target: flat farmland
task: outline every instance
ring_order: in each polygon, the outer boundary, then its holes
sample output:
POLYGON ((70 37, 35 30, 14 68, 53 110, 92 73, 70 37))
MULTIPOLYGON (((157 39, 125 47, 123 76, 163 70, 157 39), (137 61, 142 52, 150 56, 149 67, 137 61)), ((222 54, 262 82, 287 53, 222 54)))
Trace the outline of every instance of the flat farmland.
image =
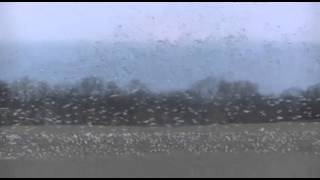
POLYGON ((320 177, 319 169, 320 165, 320 123, 269 123, 267 124, 241 124, 198 126, 174 127, 117 127, 95 126, 13 126, 0 128, 0 177, 320 177))

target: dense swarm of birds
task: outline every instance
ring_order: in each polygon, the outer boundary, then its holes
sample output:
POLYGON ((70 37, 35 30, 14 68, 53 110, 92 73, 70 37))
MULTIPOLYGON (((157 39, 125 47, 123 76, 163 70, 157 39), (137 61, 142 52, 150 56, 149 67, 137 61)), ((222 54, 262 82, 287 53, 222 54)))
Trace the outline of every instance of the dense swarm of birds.
POLYGON ((230 82, 222 80, 212 83, 213 80, 209 78, 199 82, 187 90, 155 93, 148 89, 144 84, 137 80, 131 81, 127 87, 121 88, 113 82, 106 83, 95 77, 90 77, 70 86, 57 86, 53 87, 43 82, 36 82, 26 79, 9 84, 0 81, 0 159, 30 158, 75 157, 118 155, 142 155, 148 153, 171 153, 176 151, 197 153, 218 152, 254 152, 258 153, 279 152, 283 153, 290 152, 320 153, 320 136, 317 122, 320 121, 320 85, 313 86, 305 90, 295 89, 290 89, 279 95, 262 95, 255 84, 245 81, 230 82), (293 123, 284 125, 288 128, 283 128, 280 124, 285 122, 293 123))
POLYGON ((119 87, 115 82, 106 82, 96 77, 89 77, 69 86, 56 86, 52 87, 46 83, 33 81, 27 78, 8 84, 0 81, 0 126, 15 125, 82 125, 86 124, 93 125, 107 125, 118 126, 122 125, 137 126, 164 126, 201 125, 235 123, 259 123, 288 121, 297 122, 305 121, 312 122, 320 120, 320 85, 315 85, 305 90, 291 88, 278 95, 267 95, 259 93, 257 85, 246 81, 238 81, 232 82, 210 78, 198 82, 186 90, 167 92, 154 92, 148 89, 146 85, 138 80, 133 80, 125 87, 119 87))
POLYGON ((128 155, 132 155, 141 156, 152 153, 165 153, 169 154, 174 152, 195 153, 229 152, 238 153, 247 152, 262 153, 284 153, 293 152, 306 153, 320 155, 320 135, 318 123, 305 124, 301 123, 280 123, 281 125, 272 127, 264 125, 260 125, 249 128, 245 128, 240 125, 223 125, 195 127, 163 128, 133 128, 119 127, 113 128, 102 126, 98 127, 76 126, 52 126, 48 128, 31 126, 32 127, 14 127, 3 129, 0 133, 0 159, 37 159, 91 157, 107 157, 111 155, 123 156, 128 155))

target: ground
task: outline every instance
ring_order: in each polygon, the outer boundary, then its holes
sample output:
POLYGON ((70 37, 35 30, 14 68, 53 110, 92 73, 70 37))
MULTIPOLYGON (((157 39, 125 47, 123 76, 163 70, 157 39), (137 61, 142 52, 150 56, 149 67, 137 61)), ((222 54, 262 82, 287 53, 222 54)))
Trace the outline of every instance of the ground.
POLYGON ((4 127, 0 128, 0 177, 320 177, 318 169, 320 165, 320 123, 275 123, 273 124, 245 124, 179 127, 175 128, 163 127, 114 127, 92 126, 30 126, 4 127))

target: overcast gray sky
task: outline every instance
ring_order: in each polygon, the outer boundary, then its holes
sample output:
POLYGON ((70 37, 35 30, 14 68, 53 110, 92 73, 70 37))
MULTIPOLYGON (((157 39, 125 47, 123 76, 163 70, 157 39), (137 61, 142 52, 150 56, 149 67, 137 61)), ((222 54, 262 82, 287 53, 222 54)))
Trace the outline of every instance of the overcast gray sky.
POLYGON ((272 91, 278 91, 293 86, 305 87, 318 81, 320 73, 320 52, 319 47, 311 47, 304 44, 320 43, 320 3, 273 3, 268 3, 0 3, 0 46, 0 78, 10 78, 26 75, 43 79, 67 79, 89 75, 101 75, 114 80, 127 80, 131 78, 141 79, 155 87, 164 88, 179 88, 186 87, 195 81, 210 75, 221 75, 246 79, 260 83, 263 88, 272 91), (108 44, 100 47, 99 52, 108 58, 101 59, 92 44, 97 41, 104 43, 119 41, 139 43, 149 43, 150 47, 134 44, 122 46, 113 46, 114 50, 108 50, 108 44), (161 46, 150 43, 159 40, 170 42, 161 46), (190 40, 196 45, 188 47, 181 45, 186 41, 190 40), (227 44, 233 36, 233 40, 237 45, 227 44), (158 51, 153 51, 154 47, 164 47, 158 51), (12 43, 20 46, 8 46, 6 42, 12 43))
POLYGON ((320 18, 320 3, 0 3, 0 39, 19 41, 55 41, 62 40, 66 41, 71 40, 95 40, 120 38, 131 40, 163 39, 176 40, 189 34, 190 37, 197 38, 203 38, 210 35, 218 37, 222 37, 228 34, 243 31, 251 38, 281 40, 284 38, 300 41, 319 41, 319 36, 315 33, 320 32, 319 20, 320 18))

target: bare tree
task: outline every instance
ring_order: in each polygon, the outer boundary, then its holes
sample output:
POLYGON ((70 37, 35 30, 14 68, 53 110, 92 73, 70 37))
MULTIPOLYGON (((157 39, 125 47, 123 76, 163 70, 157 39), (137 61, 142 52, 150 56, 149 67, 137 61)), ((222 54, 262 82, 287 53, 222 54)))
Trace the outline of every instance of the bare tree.
POLYGON ((113 81, 109 81, 108 83, 107 81, 106 87, 106 91, 108 95, 117 95, 121 93, 121 88, 113 81))
POLYGON ((0 107, 5 107, 7 106, 9 101, 10 91, 8 85, 4 82, 0 81, 0 107))
POLYGON ((215 97, 218 90, 218 86, 219 80, 213 77, 209 77, 202 80, 198 81, 194 84, 191 87, 191 92, 197 93, 196 94, 206 98, 213 99, 215 97))
POLYGON ((143 83, 140 80, 134 79, 130 81, 127 87, 127 89, 129 92, 130 93, 135 93, 133 94, 142 93, 150 93, 150 91, 148 87, 143 83))
POLYGON ((99 78, 92 76, 83 79, 80 84, 79 90, 81 94, 88 95, 99 95, 103 94, 104 86, 104 85, 103 81, 99 78))
POLYGON ((33 91, 35 90, 34 86, 34 82, 28 77, 25 77, 20 80, 18 80, 12 83, 11 88, 15 97, 16 98, 22 101, 22 102, 26 102, 31 100, 35 92, 33 91))

